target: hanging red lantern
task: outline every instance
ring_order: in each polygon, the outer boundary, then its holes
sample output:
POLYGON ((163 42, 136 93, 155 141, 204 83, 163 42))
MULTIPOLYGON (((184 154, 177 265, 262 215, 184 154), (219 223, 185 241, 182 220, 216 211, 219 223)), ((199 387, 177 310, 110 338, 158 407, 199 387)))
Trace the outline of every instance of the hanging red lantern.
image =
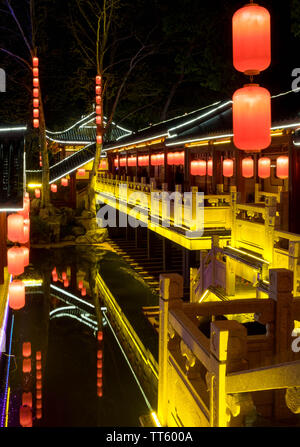
POLYGON ((36 388, 37 390, 41 390, 42 388, 42 381, 40 380, 36 380, 36 388))
POLYGON ((79 281, 78 284, 78 288, 81 289, 83 288, 83 281, 79 281))
POLYGON ((41 194, 41 193, 40 189, 35 189, 35 196, 36 198, 40 198, 41 194))
POLYGON ((37 351, 36 354, 36 359, 37 361, 41 360, 42 354, 41 356, 41 351, 37 351))
POLYGON ((29 406, 27 407, 32 408, 32 393, 30 392, 23 392, 22 395, 22 406, 29 406))
POLYGON ((151 166, 157 166, 157 154, 152 154, 151 157, 151 166))
POLYGON ((54 194, 55 193, 57 192, 57 185, 55 184, 51 184, 51 190, 54 194))
POLYGON ((167 154, 167 164, 170 165, 174 165, 174 161, 175 157, 174 158, 174 153, 171 152, 167 154))
POLYGON ((96 140, 97 144, 102 144, 103 139, 102 136, 103 135, 97 135, 96 140))
POLYGON ((97 125, 101 125, 102 123, 102 117, 100 116, 96 116, 96 123, 97 125))
POLYGON ((7 218, 7 236, 10 241, 14 242, 18 242, 23 237, 24 219, 22 215, 20 214, 10 214, 7 218))
POLYGON ((61 185, 65 187, 69 186, 68 185, 68 179, 66 178, 62 178, 61 181, 61 185))
POLYGON ((86 288, 82 288, 81 290, 81 294, 82 296, 86 296, 86 288))
POLYGON ((97 378, 102 378, 103 374, 101 369, 98 369, 97 372, 97 378))
POLYGON ((30 407, 28 406, 21 406, 20 409, 19 415, 20 425, 23 427, 32 427, 32 412, 30 407))
POLYGON ((205 160, 193 160, 191 163, 191 175, 194 175, 205 176, 207 171, 207 165, 205 160))
POLYGON ((37 88, 33 88, 33 97, 35 98, 39 98, 39 89, 37 88))
POLYGON ((36 390, 36 398, 38 399, 42 399, 42 390, 36 390))
POLYGON ((22 347, 22 351, 23 357, 27 357, 26 358, 31 356, 31 343, 29 342, 24 342, 22 347))
POLYGON ((223 176, 226 177, 231 177, 233 176, 234 164, 233 160, 231 159, 224 159, 223 162, 223 176))
POLYGON ((32 61, 33 63, 33 67, 38 67, 39 65, 39 58, 37 57, 33 57, 32 61))
POLYGON ((64 283, 64 287, 67 287, 65 288, 69 287, 69 281, 67 278, 65 281, 64 279, 63 285, 64 283))
POLYGON ((120 165, 121 167, 125 167, 126 165, 126 157, 122 157, 121 159, 120 157, 120 165))
POLYGON ((213 174, 213 163, 211 159, 209 161, 208 159, 207 166, 207 172, 208 176, 212 176, 213 174))
POLYGON ((98 95, 96 97, 96 104, 99 105, 101 104, 101 97, 102 96, 98 95))
POLYGON ((97 368, 100 368, 98 369, 102 368, 103 364, 102 360, 100 359, 98 360, 97 361, 97 368))
POLYGON ((23 273, 24 271, 24 252, 22 248, 20 247, 11 247, 7 252, 7 268, 9 273, 13 275, 19 275, 23 273))
POLYGON ((27 243, 29 241, 30 231, 30 220, 28 219, 24 219, 23 233, 21 238, 20 238, 19 242, 23 244, 27 243))
POLYGON ((103 339, 103 332, 102 331, 98 331, 97 335, 97 339, 98 341, 102 341, 103 339))
POLYGON ((250 178, 253 177, 254 173, 254 162, 252 158, 251 157, 247 157, 242 160, 242 176, 246 178, 250 178))
POLYGON ((42 371, 40 370, 38 371, 36 371, 36 379, 41 380, 42 378, 42 371))
POLYGON ((103 396, 103 392, 102 388, 97 388, 97 395, 98 397, 102 397, 103 396))
POLYGON ((97 359, 102 359, 103 357, 103 355, 102 350, 98 350, 97 353, 97 359))
POLYGON ((23 359, 23 373, 30 373, 31 371, 31 359, 23 359))
POLYGON ((33 86, 37 88, 39 87, 39 79, 37 78, 33 78, 33 86))
POLYGON ((270 158, 266 157, 263 157, 258 160, 258 176, 263 179, 269 178, 270 177, 271 169, 271 162, 270 158))
POLYGON ((117 156, 114 160, 114 166, 117 167, 119 166, 119 160, 117 156))
POLYGON ((42 419, 42 410, 41 409, 37 409, 36 412, 36 419, 42 419))
POLYGON ((96 78, 96 85, 101 85, 101 83, 102 79, 100 75, 97 75, 96 78))
POLYGON ((271 142, 271 135, 270 131, 271 125, 271 99, 269 91, 261 87, 257 84, 250 84, 236 91, 233 96, 233 105, 232 109, 233 117, 233 123, 234 143, 237 148, 247 151, 253 152, 257 152, 269 146, 271 142))
POLYGON ((66 280, 67 279, 67 275, 66 272, 62 272, 62 280, 66 280))
POLYGON ((37 360, 36 363, 36 369, 37 371, 42 369, 42 365, 41 360, 37 360))
POLYGON ((233 66, 239 71, 249 75, 257 74, 269 67, 271 60, 271 34, 270 15, 267 9, 255 4, 249 4, 236 11, 232 20, 233 44, 233 66))
POLYGON ((136 165, 136 157, 129 157, 128 159, 128 163, 127 161, 129 167, 135 167, 136 165))
POLYGON ((34 108, 38 108, 39 106, 39 99, 38 98, 34 98, 33 101, 33 106, 34 108))
POLYGON ((102 378, 97 378, 97 388, 101 388, 103 386, 103 382, 102 378))
POLYGON ((58 277, 57 273, 54 273, 52 276, 52 278, 53 282, 57 282, 58 281, 58 277))
POLYGON ((85 169, 83 168, 79 168, 77 172, 78 176, 84 176, 85 174, 85 169))
POLYGON ((287 156, 281 156, 277 158, 276 165, 276 176, 281 179, 287 179, 289 175, 289 157, 287 156))
POLYGON ((20 247, 22 248, 24 256, 24 267, 28 266, 29 264, 29 248, 24 246, 20 247))
POLYGON ((33 117, 35 118, 39 118, 39 109, 33 109, 33 117))
POLYGON ((39 69, 37 68, 33 68, 33 77, 37 77, 38 79, 39 75, 39 69))
POLYGON ((19 280, 13 280, 9 285, 9 304, 10 308, 14 310, 18 310, 24 307, 25 303, 25 286, 23 282, 19 280))

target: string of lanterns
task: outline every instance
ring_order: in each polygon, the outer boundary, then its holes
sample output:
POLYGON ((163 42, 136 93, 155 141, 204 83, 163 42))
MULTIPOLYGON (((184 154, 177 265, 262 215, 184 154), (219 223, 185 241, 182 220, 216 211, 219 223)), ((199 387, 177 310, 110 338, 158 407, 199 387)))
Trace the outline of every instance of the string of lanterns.
MULTIPOLYGON (((252 82, 253 75, 257 74, 269 67, 271 60, 271 37, 270 14, 265 8, 255 4, 252 2, 238 10, 234 15, 232 21, 233 47, 233 65, 239 71, 250 76, 252 82)), ((233 96, 233 105, 232 109, 233 117, 233 140, 236 147, 242 150, 253 152, 258 152, 270 145, 271 141, 270 128, 271 130, 271 97, 268 90, 256 84, 251 83, 237 90, 233 96)))
MULTIPOLYGON (((29 243, 30 227, 29 213, 30 207, 30 202, 29 195, 27 192, 23 199, 23 209, 18 213, 10 214, 7 218, 7 237, 12 243, 25 244, 29 243)), ((7 267, 9 274, 13 275, 13 277, 20 275, 24 272, 24 268, 29 264, 29 248, 22 245, 16 245, 7 250, 7 267)), ((24 307, 25 303, 25 284, 20 280, 14 279, 9 285, 9 307, 15 310, 18 310, 24 307)))
POLYGON ((40 114, 39 107, 39 67, 39 60, 36 56, 32 58, 33 82, 33 127, 35 128, 39 128, 39 112, 40 114))
POLYGON ((95 110, 96 114, 96 143, 98 144, 102 144, 102 122, 103 118, 102 115, 102 77, 99 75, 97 75, 95 80, 96 84, 95 90, 96 92, 96 106, 95 110))

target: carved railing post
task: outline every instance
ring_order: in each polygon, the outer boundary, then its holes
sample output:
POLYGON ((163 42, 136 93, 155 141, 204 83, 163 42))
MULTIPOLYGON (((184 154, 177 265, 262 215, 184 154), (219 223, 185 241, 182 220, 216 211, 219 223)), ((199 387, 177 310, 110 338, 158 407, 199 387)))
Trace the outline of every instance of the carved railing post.
POLYGON ((210 350, 211 354, 211 370, 208 379, 210 382, 208 385, 211 393, 210 406, 210 425, 214 427, 226 427, 230 421, 231 413, 227 406, 228 399, 226 393, 226 374, 235 371, 241 370, 247 368, 247 362, 244 360, 247 355, 247 331, 245 327, 236 321, 216 321, 211 324, 210 350))
POLYGON ((168 341, 169 313, 169 308, 180 304, 183 296, 183 279, 181 275, 177 274, 162 274, 160 277, 160 303, 159 326, 159 368, 158 391, 158 417, 162 426, 167 426, 168 402, 168 380, 167 376, 168 368, 168 341))

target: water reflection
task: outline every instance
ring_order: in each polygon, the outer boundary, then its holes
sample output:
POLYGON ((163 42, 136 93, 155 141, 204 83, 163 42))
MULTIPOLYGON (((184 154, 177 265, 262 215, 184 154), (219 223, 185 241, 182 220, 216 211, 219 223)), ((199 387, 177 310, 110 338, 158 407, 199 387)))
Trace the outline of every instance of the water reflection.
POLYGON ((10 372, 10 402, 8 424, 10 426, 89 426, 139 426, 139 416, 149 413, 149 409, 120 349, 105 317, 105 310, 95 297, 95 279, 99 264, 105 255, 105 251, 88 247, 78 249, 72 248, 56 250, 31 250, 31 265, 23 276, 26 281, 26 306, 21 310, 14 312, 14 325, 12 351, 13 359, 10 372), (86 289, 86 296, 82 296, 82 289, 86 289), (53 270, 57 276, 53 276, 53 270))

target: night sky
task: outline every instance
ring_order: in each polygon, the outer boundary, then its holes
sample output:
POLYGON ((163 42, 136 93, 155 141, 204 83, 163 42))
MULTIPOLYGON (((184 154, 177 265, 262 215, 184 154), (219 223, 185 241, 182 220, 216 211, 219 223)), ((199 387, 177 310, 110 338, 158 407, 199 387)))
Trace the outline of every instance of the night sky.
MULTIPOLYGON (((115 14, 109 37, 109 45, 104 64, 108 68, 104 78, 109 80, 104 109, 106 115, 110 114, 117 90, 128 69, 131 58, 136 54, 141 45, 145 45, 144 56, 130 74, 121 95, 114 119, 127 127, 135 129, 197 109, 214 101, 231 97, 234 91, 249 80, 233 69, 232 61, 231 18, 235 11, 244 5, 242 1, 206 0, 175 0, 171 2, 154 0, 123 0, 115 14)), ((35 0, 34 21, 37 52, 40 59, 40 76, 47 128, 55 130, 65 128, 83 115, 91 111, 94 97, 94 77, 96 73, 95 58, 88 60, 85 54, 86 48, 91 55, 95 51, 94 34, 88 28, 76 0, 35 0), (74 28, 79 35, 80 43, 74 37, 74 28)), ((300 0, 290 0, 283 2, 259 1, 270 11, 272 23, 272 62, 270 67, 255 80, 275 94, 291 89, 292 69, 300 65, 298 48, 300 40, 300 0)), ((31 118, 31 73, 22 64, 2 51, 0 66, 7 71, 7 93, 1 95, 0 122, 9 124, 29 122, 31 118)), ((29 61, 30 57, 23 40, 3 0, 1 4, 1 47, 29 61)), ((28 2, 12 0, 12 4, 28 39, 32 40, 28 2)), ((86 5, 90 2, 78 0, 93 27, 96 19, 86 5)), ((93 4, 102 4, 97 0, 89 0, 93 4)))

